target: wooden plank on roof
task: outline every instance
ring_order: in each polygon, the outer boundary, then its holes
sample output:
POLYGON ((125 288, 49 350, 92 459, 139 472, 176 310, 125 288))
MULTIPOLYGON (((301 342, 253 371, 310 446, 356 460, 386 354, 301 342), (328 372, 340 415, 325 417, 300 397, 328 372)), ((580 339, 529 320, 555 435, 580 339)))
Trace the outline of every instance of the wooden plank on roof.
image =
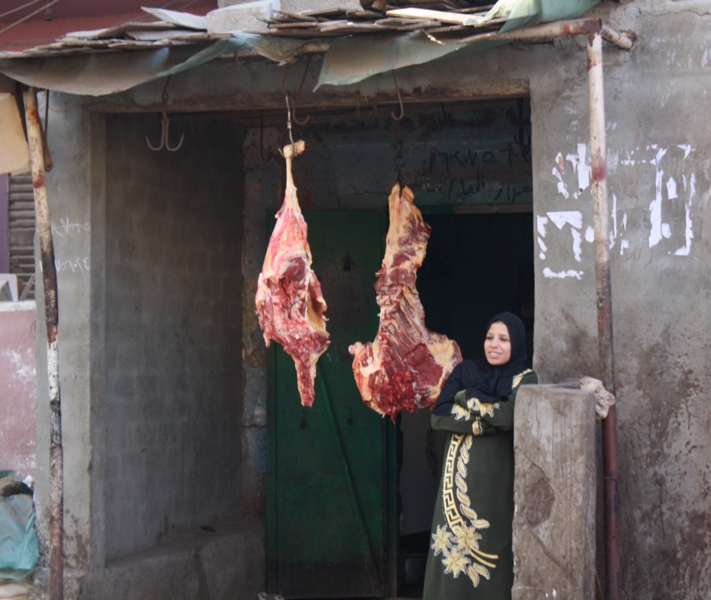
POLYGON ((153 30, 145 31, 126 31, 126 37, 133 40, 142 41, 153 41, 170 39, 191 40, 198 40, 209 39, 207 34, 186 29, 175 29, 170 31, 157 31, 153 30))
POLYGON ((175 25, 164 22, 145 23, 139 22, 130 22, 103 29, 70 32, 58 39, 62 41, 68 38, 73 39, 99 39, 119 37, 129 31, 156 30, 168 30, 175 29, 175 25))
POLYGON ((481 15, 441 11, 413 8, 387 10, 386 15, 390 17, 396 17, 416 19, 423 19, 436 20, 442 23, 457 24, 467 26, 476 26, 485 18, 481 15))

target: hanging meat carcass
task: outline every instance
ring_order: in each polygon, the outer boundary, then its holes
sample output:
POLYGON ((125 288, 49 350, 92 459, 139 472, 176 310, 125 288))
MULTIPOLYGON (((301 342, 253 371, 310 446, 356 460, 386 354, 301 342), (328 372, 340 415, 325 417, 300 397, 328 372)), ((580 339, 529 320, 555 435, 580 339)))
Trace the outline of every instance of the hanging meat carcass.
POLYGON ((300 210, 292 175, 292 159, 305 149, 304 141, 284 147, 287 169, 287 182, 284 202, 276 217, 276 224, 270 239, 262 270, 259 277, 256 298, 256 310, 267 348, 272 339, 280 343, 295 362, 298 388, 303 406, 312 406, 314 399, 314 382, 316 375, 316 363, 329 344, 329 335, 325 328, 327 306, 322 294, 320 283, 311 268, 312 258, 307 238, 307 225, 300 210))
POLYGON ((425 327, 424 312, 416 287, 417 271, 423 262, 431 228, 423 220, 421 212, 413 205, 414 195, 407 186, 402 191, 396 183, 389 198, 390 225, 387 236, 385 256, 375 286, 380 313, 380 323, 375 342, 364 344, 357 342, 349 347, 349 352, 354 356, 353 369, 358 388, 366 404, 379 413, 394 418, 403 409, 409 412, 434 405, 444 382, 454 368, 462 359, 458 345, 444 335, 431 332, 425 327))

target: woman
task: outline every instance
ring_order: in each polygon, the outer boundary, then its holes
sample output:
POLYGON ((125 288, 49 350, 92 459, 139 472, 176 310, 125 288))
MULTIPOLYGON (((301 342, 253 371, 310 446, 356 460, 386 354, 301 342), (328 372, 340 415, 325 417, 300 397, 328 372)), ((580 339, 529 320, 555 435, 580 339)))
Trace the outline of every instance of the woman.
POLYGON ((494 317, 489 324, 484 346, 486 360, 464 361, 457 366, 445 383, 432 415, 432 428, 450 432, 444 460, 443 473, 434 513, 430 546, 425 576, 423 600, 481 599, 492 600, 510 599, 513 582, 512 536, 514 461, 512 428, 516 394, 520 385, 538 383, 535 372, 526 369, 526 338, 524 323, 512 313, 503 313, 494 317))

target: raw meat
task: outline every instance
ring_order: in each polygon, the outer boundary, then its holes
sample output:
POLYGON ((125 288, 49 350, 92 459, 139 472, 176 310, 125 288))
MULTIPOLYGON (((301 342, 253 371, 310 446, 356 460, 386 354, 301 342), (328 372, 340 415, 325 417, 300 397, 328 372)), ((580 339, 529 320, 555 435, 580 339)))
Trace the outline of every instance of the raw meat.
POLYGON ((387 236, 385 256, 375 286, 380 312, 380 326, 374 342, 365 344, 357 342, 349 347, 349 352, 354 356, 353 369, 358 388, 366 404, 374 410, 393 419, 403 409, 411 413, 418 409, 433 406, 447 377, 462 358, 458 345, 444 335, 431 332, 425 327, 424 312, 416 287, 417 271, 424 259, 431 228, 424 221, 420 211, 413 205, 414 195, 406 186, 400 194, 400 186, 396 184, 389 198, 390 227, 387 236))
POLYGON ((256 298, 256 310, 267 348, 272 339, 282 344, 285 350, 294 360, 297 373, 297 383, 302 405, 311 407, 314 400, 314 382, 316 375, 316 363, 329 344, 329 335, 326 330, 324 313, 328 307, 322 295, 320 283, 311 268, 312 258, 307 238, 307 226, 300 209, 292 176, 291 163, 294 156, 302 152, 305 146, 302 141, 284 148, 284 153, 287 163, 287 182, 284 202, 276 217, 276 224, 270 239, 262 270, 259 277, 256 298))

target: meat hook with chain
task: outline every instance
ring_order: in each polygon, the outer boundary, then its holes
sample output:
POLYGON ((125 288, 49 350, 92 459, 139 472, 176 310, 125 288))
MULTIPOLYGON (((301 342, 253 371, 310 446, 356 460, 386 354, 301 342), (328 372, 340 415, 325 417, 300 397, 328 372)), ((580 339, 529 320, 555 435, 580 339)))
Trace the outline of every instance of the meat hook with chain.
POLYGON ((175 152, 181 148, 184 140, 184 133, 183 133, 177 146, 171 147, 169 140, 169 132, 170 122, 167 113, 167 106, 169 97, 167 91, 168 85, 170 81, 170 76, 168 76, 164 86, 161 98, 163 103, 161 125, 161 138, 159 146, 153 146, 150 142, 147 135, 145 136, 148 147, 153 151, 159 151, 164 148, 171 152, 175 152))

